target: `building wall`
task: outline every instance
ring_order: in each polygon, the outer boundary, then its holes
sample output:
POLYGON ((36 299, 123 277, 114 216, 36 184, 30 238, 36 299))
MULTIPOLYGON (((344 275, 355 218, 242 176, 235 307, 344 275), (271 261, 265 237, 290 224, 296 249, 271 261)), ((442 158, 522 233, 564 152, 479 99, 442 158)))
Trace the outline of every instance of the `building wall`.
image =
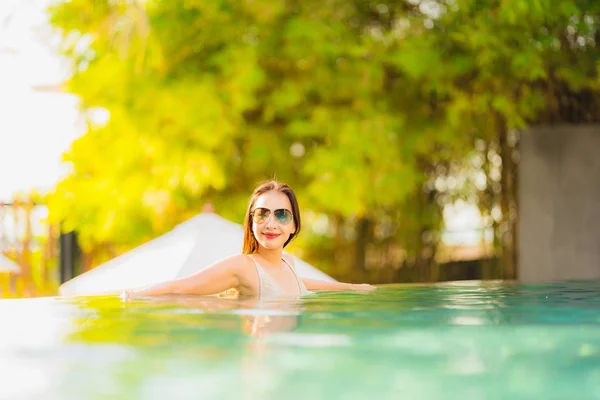
POLYGON ((539 127, 523 133, 521 137, 519 172, 519 280, 526 283, 543 282, 561 280, 600 279, 600 125, 539 127))

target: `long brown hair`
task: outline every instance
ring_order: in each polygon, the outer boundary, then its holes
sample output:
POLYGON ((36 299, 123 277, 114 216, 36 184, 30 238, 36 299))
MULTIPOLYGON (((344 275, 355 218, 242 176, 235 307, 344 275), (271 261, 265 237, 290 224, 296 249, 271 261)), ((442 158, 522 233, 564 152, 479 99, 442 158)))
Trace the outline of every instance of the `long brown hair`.
POLYGON ((282 183, 274 180, 270 180, 262 183, 256 188, 250 197, 244 221, 243 254, 252 254, 258 252, 258 243, 252 231, 252 220, 251 213, 253 210, 254 205, 259 196, 270 191, 277 191, 285 194, 290 201, 293 218, 293 222, 295 223, 295 231, 284 244, 285 248, 289 242, 299 234, 301 226, 301 221, 298 203, 295 195, 293 191, 286 183, 282 183))

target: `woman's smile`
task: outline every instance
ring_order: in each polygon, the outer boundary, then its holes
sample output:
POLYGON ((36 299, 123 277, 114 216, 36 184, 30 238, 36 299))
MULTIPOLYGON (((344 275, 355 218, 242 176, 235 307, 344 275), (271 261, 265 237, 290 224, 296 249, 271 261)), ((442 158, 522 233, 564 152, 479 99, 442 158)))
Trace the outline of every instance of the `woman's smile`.
POLYGON ((266 239, 271 240, 276 238, 280 236, 280 234, 276 233, 269 232, 265 232, 264 234, 263 232, 263 237, 264 235, 266 239))

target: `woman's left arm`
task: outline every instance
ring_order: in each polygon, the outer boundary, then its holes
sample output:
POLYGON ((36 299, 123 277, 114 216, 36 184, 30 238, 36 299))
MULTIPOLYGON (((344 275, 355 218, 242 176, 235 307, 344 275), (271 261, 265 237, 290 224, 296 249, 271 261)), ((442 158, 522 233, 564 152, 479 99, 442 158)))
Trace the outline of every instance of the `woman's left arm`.
MULTIPOLYGON (((338 282, 331 282, 319 280, 311 279, 302 279, 303 282, 307 289, 311 291, 341 291, 345 290, 362 291, 370 291, 376 289, 376 287, 372 285, 368 284, 354 284, 338 282)), ((287 262, 295 269, 295 263, 293 257, 285 252, 283 256, 287 262)))
POLYGON ((359 291, 370 291, 376 289, 376 287, 372 285, 368 284, 354 284, 338 282, 332 282, 310 279, 303 279, 303 282, 307 289, 311 291, 342 291, 346 290, 359 291))

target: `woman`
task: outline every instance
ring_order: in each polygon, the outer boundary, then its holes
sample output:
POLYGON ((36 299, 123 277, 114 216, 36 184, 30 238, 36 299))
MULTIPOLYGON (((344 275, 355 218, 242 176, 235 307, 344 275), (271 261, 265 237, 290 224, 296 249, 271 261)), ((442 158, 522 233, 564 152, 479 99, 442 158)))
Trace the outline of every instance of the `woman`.
POLYGON ((301 223, 299 208, 295 194, 287 184, 269 180, 256 188, 250 198, 244 222, 243 254, 231 256, 215 263, 208 267, 189 276, 154 285, 142 289, 123 292, 125 298, 136 296, 150 296, 166 294, 187 294, 206 295, 217 294, 233 288, 243 297, 257 297, 261 299, 304 295, 311 291, 338 290, 371 290, 376 288, 372 285, 329 282, 310 279, 301 279, 296 272, 293 258, 282 252, 288 243, 300 233, 301 223))

